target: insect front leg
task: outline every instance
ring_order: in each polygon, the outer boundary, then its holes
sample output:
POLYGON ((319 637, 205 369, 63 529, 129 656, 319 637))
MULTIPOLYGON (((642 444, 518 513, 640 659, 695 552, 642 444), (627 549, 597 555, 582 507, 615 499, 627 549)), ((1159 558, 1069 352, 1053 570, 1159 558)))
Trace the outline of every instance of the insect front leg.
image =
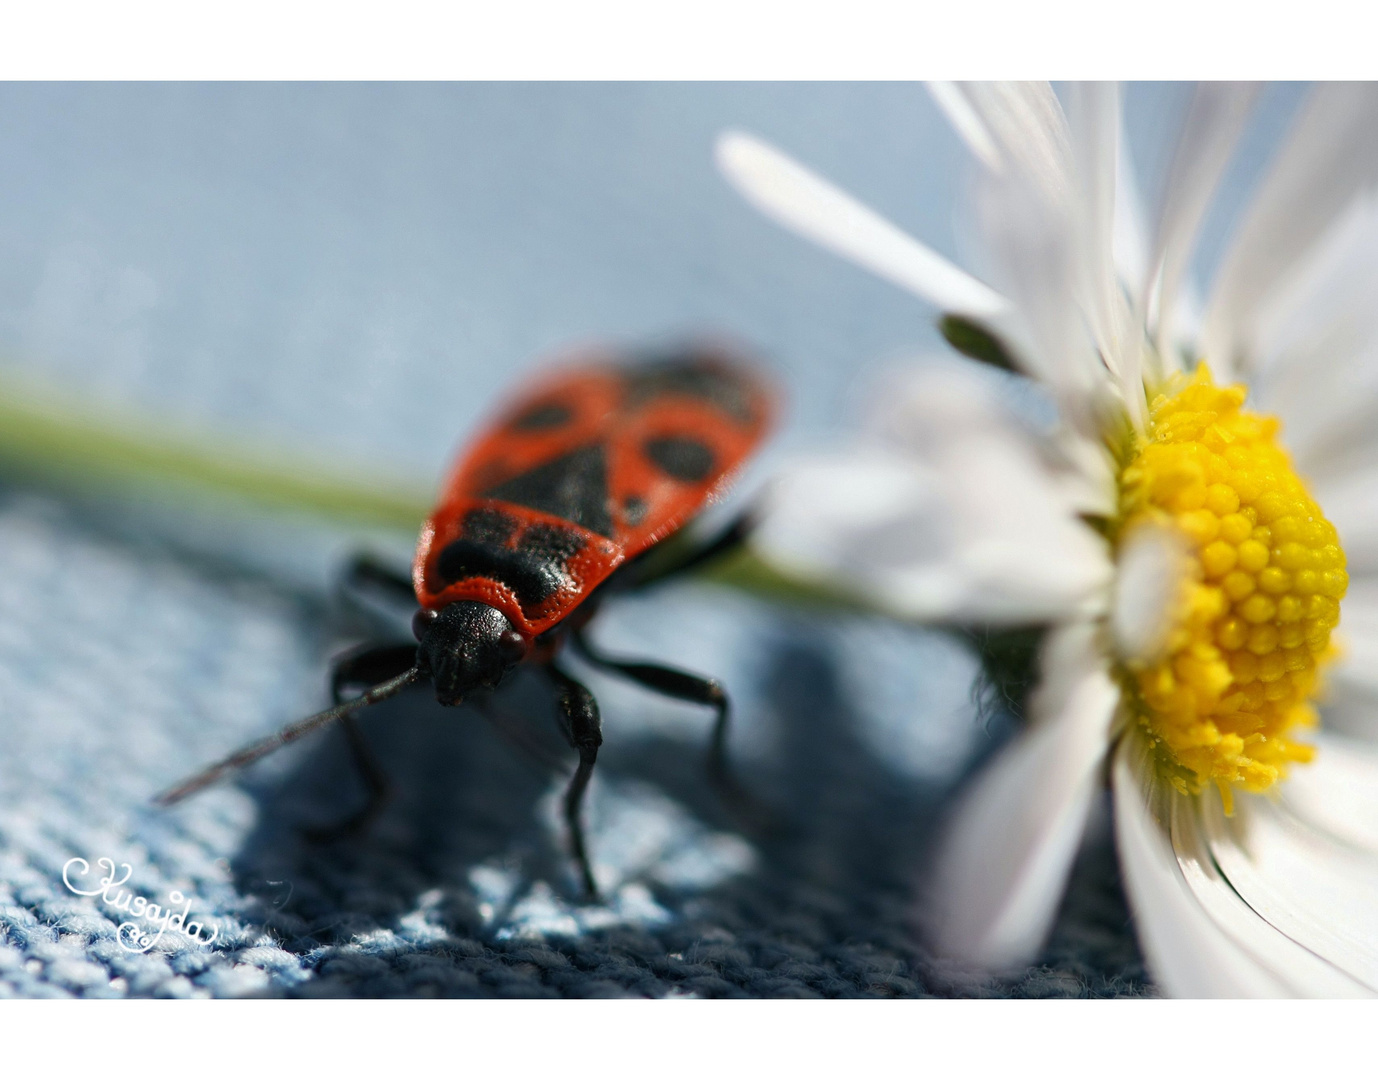
POLYGON ((588 689, 561 670, 555 663, 548 663, 544 669, 555 690, 558 717, 562 732, 569 744, 579 755, 578 767, 565 792, 563 803, 563 812, 569 832, 572 852, 579 866, 585 893, 589 899, 596 899, 598 894, 588 857, 581 817, 582 801, 594 768, 602 741, 601 720, 596 700, 588 689))
POLYGON ((726 804, 742 820, 762 829, 774 827, 774 815, 738 782, 729 765, 726 743, 730 716, 730 700, 718 681, 661 665, 611 658, 595 650, 580 628, 571 633, 571 641, 582 656, 594 666, 623 677, 646 688, 676 699, 712 707, 716 711, 706 767, 710 780, 726 804))
POLYGON ((712 707, 715 711, 715 719, 709 747, 708 769, 714 784, 731 784, 726 751, 726 741, 730 715, 730 701, 718 680, 655 664, 611 658, 594 649, 581 629, 571 634, 571 640, 582 656, 593 665, 672 698, 712 707))
MULTIPOLYGON (((318 842, 327 842, 362 831, 382 810, 391 796, 391 785, 353 714, 346 714, 341 720, 355 767, 366 789, 367 801, 359 811, 335 825, 307 830, 308 837, 318 842)), ((346 654, 335 662, 331 676, 332 701, 340 705, 348 699, 346 691, 351 687, 375 685, 395 677, 413 666, 416 661, 416 645, 386 645, 365 647, 346 654)))

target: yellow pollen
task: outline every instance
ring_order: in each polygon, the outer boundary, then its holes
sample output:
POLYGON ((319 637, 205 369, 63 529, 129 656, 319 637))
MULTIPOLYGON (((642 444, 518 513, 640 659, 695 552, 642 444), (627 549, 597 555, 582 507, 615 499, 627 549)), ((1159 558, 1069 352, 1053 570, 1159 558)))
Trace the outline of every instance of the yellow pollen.
POLYGON ((1176 526, 1193 556, 1190 579, 1181 586, 1166 643, 1157 658, 1124 660, 1121 673, 1129 706, 1155 743, 1166 779, 1184 793, 1196 793, 1215 783, 1230 811, 1234 786, 1261 793, 1285 775, 1289 763, 1310 761, 1315 748, 1292 739, 1297 730, 1318 723, 1312 700, 1320 668, 1334 653, 1330 640, 1349 579, 1336 532, 1312 499, 1277 440, 1279 421, 1243 410, 1244 387, 1216 387, 1204 363, 1190 376, 1175 376, 1150 405, 1147 433, 1136 441, 1121 472, 1116 541, 1141 523, 1176 526))

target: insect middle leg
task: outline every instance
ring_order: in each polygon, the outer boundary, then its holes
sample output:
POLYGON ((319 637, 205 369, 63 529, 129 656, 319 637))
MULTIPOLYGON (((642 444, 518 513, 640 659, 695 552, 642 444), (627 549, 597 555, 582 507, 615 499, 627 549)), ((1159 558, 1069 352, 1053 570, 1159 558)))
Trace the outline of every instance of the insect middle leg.
MULTIPOLYGON (((362 831, 383 809, 391 795, 391 786, 379 762, 368 744, 355 716, 351 714, 343 717, 341 722, 349 745, 352 760, 366 790, 367 801, 360 810, 335 825, 308 830, 308 837, 319 842, 326 842, 362 831)), ((368 647, 347 653, 335 663, 331 677, 332 700, 338 705, 347 700, 346 689, 358 686, 373 686, 399 675, 415 664, 416 650, 415 645, 400 644, 368 647)))
POLYGON ((583 798, 594 768, 602 741, 601 720, 596 700, 589 690, 551 662, 544 669, 554 688, 561 730, 569 745, 579 753, 579 761, 576 771, 565 791, 563 809, 573 855, 578 864, 585 893, 589 899, 596 899, 598 894, 588 857, 581 816, 583 798))
POLYGON ((678 546, 678 540, 668 541, 675 546, 669 559, 661 557, 654 548, 649 555, 637 560, 622 570, 624 587, 635 590, 686 574, 739 549, 755 526, 754 516, 748 511, 740 515, 716 536, 693 545, 678 546))

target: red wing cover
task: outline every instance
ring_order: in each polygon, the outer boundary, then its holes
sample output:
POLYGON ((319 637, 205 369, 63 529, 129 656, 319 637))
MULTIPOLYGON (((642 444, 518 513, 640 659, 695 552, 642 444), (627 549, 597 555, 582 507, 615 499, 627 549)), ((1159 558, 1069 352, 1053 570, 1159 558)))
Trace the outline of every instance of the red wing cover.
POLYGON ((535 635, 558 623, 621 564, 679 529, 722 492, 769 429, 772 396, 752 370, 720 353, 701 351, 638 364, 619 364, 612 359, 553 371, 535 379, 461 455, 445 485, 438 508, 422 530, 413 570, 418 600, 432 610, 461 599, 481 601, 502 610, 518 628, 535 635))

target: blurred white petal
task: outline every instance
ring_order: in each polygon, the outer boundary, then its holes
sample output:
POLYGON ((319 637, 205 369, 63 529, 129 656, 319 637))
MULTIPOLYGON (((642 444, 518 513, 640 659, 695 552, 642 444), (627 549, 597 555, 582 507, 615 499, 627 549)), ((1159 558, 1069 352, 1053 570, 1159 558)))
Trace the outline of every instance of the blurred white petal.
POLYGON ((1068 198, 1049 199, 1043 185, 1025 183, 1021 174, 1007 172, 984 177, 977 187, 977 211, 982 233, 991 257, 995 284, 1013 301, 1027 330, 1026 367, 1055 393, 1067 420, 1087 432, 1099 427, 1102 404, 1112 390, 1077 298, 1081 281, 1078 245, 1068 198))
POLYGON ((1129 156, 1126 143, 1121 139, 1117 154, 1116 171, 1116 195, 1113 228, 1113 242, 1116 270, 1133 297, 1141 294, 1148 271, 1149 245, 1146 213, 1132 162, 1129 156))
MULTIPOLYGON (((1049 385, 1075 413, 1092 411, 1102 388, 1102 369, 1077 304, 1085 283, 1080 273, 1081 238, 1087 233, 1072 216, 1081 195, 1068 122, 1049 84, 1040 82, 934 84, 934 98, 986 169, 980 189, 979 212, 982 231, 1000 277, 996 284, 1017 306, 1021 360, 1031 373, 1049 385)), ((1097 122, 1105 110, 1093 109, 1097 122)))
MULTIPOLYGON (((1357 642, 1365 648, 1378 648, 1378 577, 1370 573, 1353 572, 1347 592, 1342 604, 1342 620, 1335 637, 1343 653, 1357 642)), ((1348 541, 1342 536, 1341 541, 1348 548, 1348 541)), ((1374 676, 1374 685, 1378 687, 1378 676, 1374 676)))
MULTIPOLYGON (((1337 529, 1351 576, 1358 577, 1378 573, 1378 461, 1373 467, 1357 469, 1349 475, 1327 476, 1311 485, 1311 494, 1337 529)), ((1344 603, 1345 617, 1353 605, 1348 594, 1344 603)))
POLYGON ((1120 381, 1121 394, 1136 430, 1143 430, 1146 418, 1146 402, 1142 386, 1141 358, 1142 330, 1138 329, 1121 287, 1115 265, 1115 241, 1121 104, 1117 83, 1078 82, 1068 87, 1068 121, 1078 184, 1076 227, 1080 246, 1078 290, 1081 306, 1087 315, 1101 357, 1120 381))
POLYGON ((1364 989, 1271 927, 1244 903, 1217 869, 1199 833, 1193 801, 1157 781, 1147 741, 1130 732, 1121 741, 1112 768, 1117 841, 1127 894, 1135 919, 1137 934, 1154 978, 1169 996, 1189 998, 1216 997, 1354 996, 1364 989))
POLYGON ((906 447, 925 460, 942 453, 949 441, 972 438, 981 430, 1000 440, 1012 432, 1039 461, 1060 494, 1056 501, 1074 515, 1112 516, 1117 509, 1117 464, 1100 438, 1086 435, 1057 420, 1056 408, 1040 383, 1010 377, 986 366, 937 356, 920 365, 893 369, 875 396, 876 406, 866 420, 866 429, 891 445, 906 447), (1052 411, 1051 423, 1041 421, 1045 409, 1052 411))
POLYGON ((803 461, 782 471, 765 499, 766 513, 751 542, 759 553, 786 572, 855 590, 883 609, 907 618, 1019 624, 1069 616, 1094 601, 1112 572, 1104 542, 1079 520, 1063 499, 1060 487, 1040 461, 1038 446, 993 400, 980 380, 953 365, 915 375, 907 394, 893 402, 879 427, 890 441, 803 461))
POLYGON ((1323 83, 1315 86, 1269 171, 1222 264, 1210 302, 1204 342, 1207 356, 1251 366, 1256 320, 1266 312, 1265 302, 1329 225, 1357 195, 1378 180, 1378 130, 1373 119, 1378 110, 1378 87, 1373 84, 1323 83))
POLYGON ((1033 960, 1051 928, 1101 774, 1111 721, 1120 693, 1108 677, 1092 624, 1076 622, 1051 631, 1040 658, 1044 677, 1030 704, 1030 726, 978 778, 962 798, 946 833, 922 917, 935 949, 949 959, 997 970, 1033 960))
MULTIPOLYGON (((1367 678, 1364 664, 1351 662, 1348 652, 1336 666, 1326 672, 1326 691, 1321 704, 1322 724, 1325 730, 1342 736, 1378 742, 1378 687, 1371 678, 1367 678)), ((1378 651, 1366 651, 1370 663, 1378 662, 1378 651)))
POLYGON ((1122 540, 1118 556, 1111 611, 1111 628, 1119 655, 1127 659, 1148 662, 1157 658, 1172 628, 1183 586, 1188 580, 1194 562, 1183 534, 1179 530, 1145 523, 1135 528, 1122 540))
POLYGON ((1042 199, 1060 202, 1070 196, 1072 165, 1069 134, 1065 117, 1049 83, 1044 82, 972 82, 934 86, 934 98, 974 152, 992 171, 1017 173, 1022 181, 1039 189, 1042 199))
MULTIPOLYGON (((1361 682, 1351 682, 1342 666, 1338 671, 1326 671, 1326 695, 1321 703, 1320 720, 1325 730, 1343 737, 1351 737, 1369 741, 1378 741, 1378 687, 1365 685, 1361 682)), ((1355 674, 1361 670, 1355 667, 1355 674)))
POLYGON ((1076 513, 1107 518, 1113 517, 1118 507, 1117 467, 1102 441, 1070 428, 1065 428, 1055 433, 1047 450, 1051 457, 1051 467, 1064 499, 1076 513))
POLYGON ((1378 198, 1361 198, 1335 220, 1254 322, 1253 362, 1257 405, 1278 414, 1284 420, 1288 445, 1301 471, 1321 482, 1365 467, 1378 472, 1378 307, 1372 300, 1378 293, 1378 198))
POLYGON ((718 138, 716 152, 719 169, 749 202, 773 220, 841 256, 938 306, 943 311, 966 315, 979 320, 992 320, 1008 311, 1008 304, 994 291, 913 238, 863 204, 764 141, 742 132, 727 132, 718 138))
POLYGON ((931 81, 927 84, 931 95, 954 129, 972 153, 987 168, 998 172, 1003 166, 1001 151, 997 146, 993 137, 961 88, 949 81, 931 81))
POLYGON ((1013 474, 998 447, 956 464, 969 482, 987 487, 984 492, 962 491, 959 477, 942 473, 902 455, 880 449, 856 450, 799 462, 783 470, 766 496, 766 518, 751 539, 757 553, 786 573, 859 593, 879 608, 904 618, 1017 625, 1065 617, 1085 605, 1109 576, 1109 564, 1094 535, 1069 516, 1058 521, 1045 501, 1031 521, 1014 503, 1030 496, 1016 487, 1021 478, 1052 493, 1047 481, 1022 461, 1013 474), (1061 537, 1089 556, 1083 561, 1070 556, 1061 537))
POLYGON ((1166 352, 1172 338, 1174 309, 1200 225, 1255 102, 1259 87, 1255 84, 1207 82, 1197 86, 1175 149, 1158 217, 1150 267, 1149 288, 1156 291, 1156 304, 1142 298, 1138 310, 1156 309, 1157 324, 1155 336, 1160 354, 1166 352))
POLYGON ((1324 725, 1347 734, 1378 740, 1378 580, 1370 576, 1352 577, 1342 608, 1341 623, 1333 638, 1340 651, 1339 660, 1325 670, 1324 725))

